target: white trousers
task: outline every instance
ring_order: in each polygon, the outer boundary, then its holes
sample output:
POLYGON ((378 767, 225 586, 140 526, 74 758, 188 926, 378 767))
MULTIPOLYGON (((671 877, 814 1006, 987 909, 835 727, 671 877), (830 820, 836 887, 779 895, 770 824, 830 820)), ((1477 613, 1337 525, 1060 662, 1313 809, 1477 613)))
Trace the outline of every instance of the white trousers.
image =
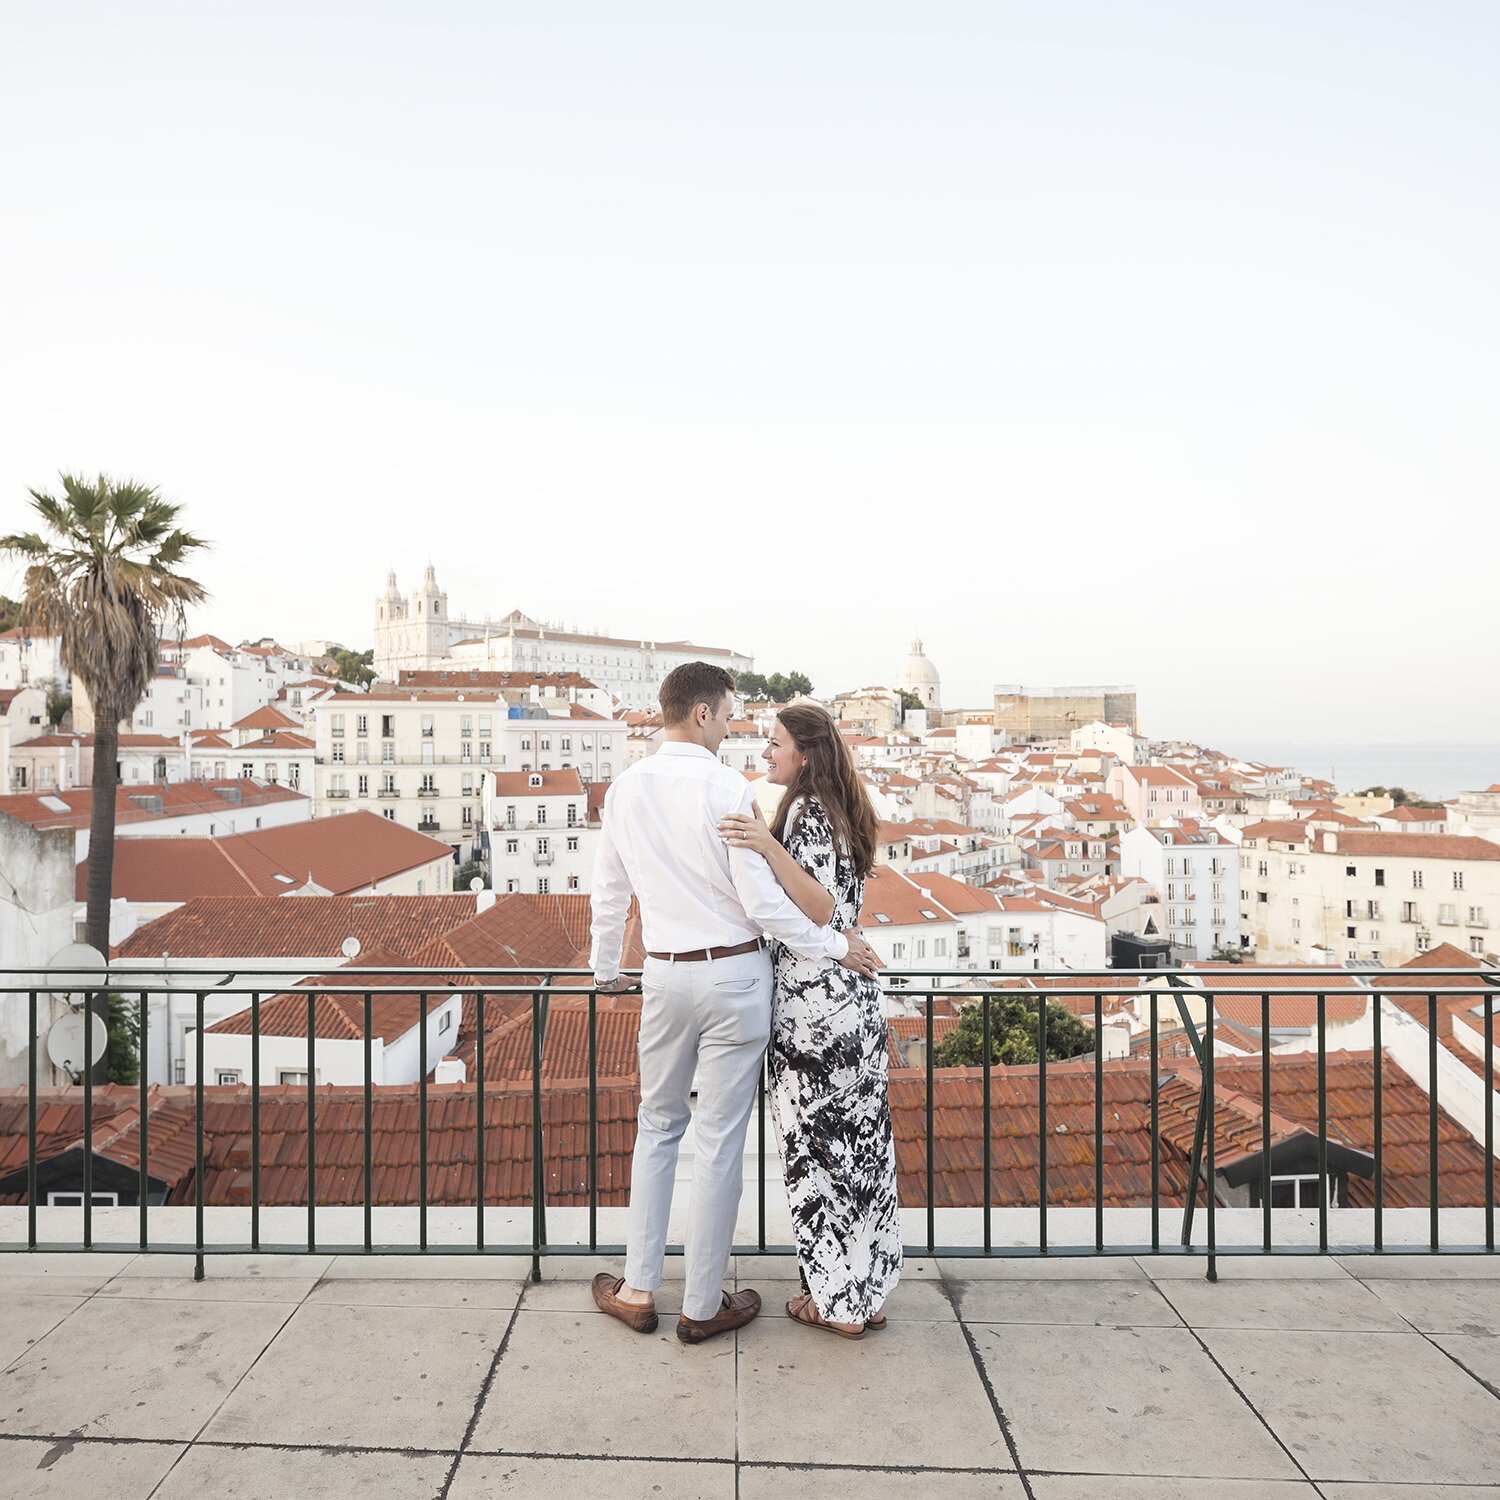
POLYGON ((679 1145, 691 1117, 690 1096, 696 1073, 698 1086, 691 1196, 684 1240, 686 1275, 682 1311, 690 1319, 708 1319, 720 1311, 723 1282, 732 1246, 742 1186, 744 1141, 769 1034, 772 977, 769 953, 761 950, 721 959, 679 964, 648 958, 643 967, 643 1001, 639 1043, 641 1099, 633 1160, 625 1282, 649 1292, 660 1286, 679 1145))

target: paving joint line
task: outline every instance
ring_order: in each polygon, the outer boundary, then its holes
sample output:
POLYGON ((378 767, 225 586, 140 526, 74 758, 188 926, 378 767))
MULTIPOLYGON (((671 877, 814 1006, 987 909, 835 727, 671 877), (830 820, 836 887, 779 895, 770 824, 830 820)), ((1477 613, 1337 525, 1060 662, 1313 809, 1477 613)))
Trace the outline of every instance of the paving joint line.
POLYGON ((1035 1500, 1035 1496, 1008 1421, 983 1362, 972 1334, 959 1309, 952 1286, 947 1277, 939 1275, 937 1282, 941 1294, 949 1304, 968 1349, 975 1369, 988 1400, 1027 1500, 1035 1500))
POLYGON ((1454 1354, 1435 1342, 1436 1336, 1420 1329, 1415 1329, 1419 1336, 1493 1396, 1500 1398, 1500 1388, 1468 1367, 1454 1354))
POLYGON ((485 1405, 497 1371, 524 1305, 531 1283, 524 1280, 508 1322, 477 1395, 469 1421, 435 1500, 446 1500, 463 1456, 469 1451, 472 1439, 485 1405))
POLYGON ((1307 1471, 1303 1465, 1291 1452, 1288 1446, 1274 1430, 1263 1415, 1208 1347, 1197 1329, 1188 1323, 1187 1330, 1215 1368, 1297 1470, 1318 1496, 1322 1497, 1324 1493, 1319 1484, 1307 1471))

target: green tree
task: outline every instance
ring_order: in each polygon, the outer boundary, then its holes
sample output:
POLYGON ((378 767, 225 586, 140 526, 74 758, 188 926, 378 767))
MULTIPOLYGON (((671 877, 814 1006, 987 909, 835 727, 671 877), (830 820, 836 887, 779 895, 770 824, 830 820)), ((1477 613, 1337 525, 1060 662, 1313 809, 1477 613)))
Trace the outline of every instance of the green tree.
MULTIPOLYGON (((101 474, 94 481, 63 473, 60 497, 32 489, 33 508, 45 532, 17 532, 0 538, 0 550, 25 562, 22 623, 39 635, 58 637, 60 660, 82 686, 92 706, 94 743, 90 837, 86 886, 86 942, 107 956, 114 847, 119 724, 129 720, 155 677, 163 622, 171 615, 185 634, 184 609, 207 596, 201 584, 177 571, 186 557, 206 544, 177 525, 180 507, 162 500, 157 489, 131 481, 118 483, 101 474)), ((107 1002, 102 992, 92 997, 91 1008, 107 1019, 107 1002)))
POLYGON ((748 699, 764 699, 784 704, 800 694, 811 694, 812 682, 804 673, 794 670, 785 674, 778 672, 767 677, 755 672, 742 672, 737 675, 736 686, 739 693, 748 699))
POLYGON ((361 687, 368 685, 375 677, 373 666, 373 648, 359 654, 342 648, 336 648, 332 654, 337 666, 337 675, 339 679, 361 687))
POLYGON ((48 690, 46 705, 46 715, 48 724, 54 726, 61 725, 64 718, 72 710, 72 697, 53 688, 48 690))
POLYGON ((108 995, 108 1032, 106 1048, 106 1073, 108 1082, 129 1085, 139 1083, 139 1059, 140 997, 130 998, 113 992, 108 995))
POLYGON ((458 866, 455 872, 453 880, 453 888, 454 892, 467 893, 470 889, 470 883, 476 877, 483 879, 483 870, 481 865, 478 861, 470 860, 458 866))
POLYGON ((18 626, 21 622, 21 615, 22 607, 21 603, 6 596, 0 594, 0 632, 7 631, 18 626))
POLYGON ((912 691, 905 689, 898 689, 903 711, 922 710, 924 705, 919 695, 912 691))
MULTIPOLYGON (((1037 1062, 1037 1000, 1020 992, 992 993, 981 1003, 964 1006, 957 1025, 933 1052, 936 1066, 982 1066, 984 1012, 982 1006, 989 1006, 991 1062, 1011 1065, 1037 1062)), ((1049 1062, 1094 1052, 1094 1031, 1057 1002, 1046 1003, 1046 1038, 1049 1062)))

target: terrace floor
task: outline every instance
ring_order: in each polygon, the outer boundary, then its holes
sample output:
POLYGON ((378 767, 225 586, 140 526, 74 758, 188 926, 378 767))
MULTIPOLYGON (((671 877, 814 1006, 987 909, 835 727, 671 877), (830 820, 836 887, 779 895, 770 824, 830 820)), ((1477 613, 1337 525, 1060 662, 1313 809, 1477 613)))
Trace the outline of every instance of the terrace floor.
MULTIPOLYGON (((910 1261, 884 1332, 854 1344, 796 1326, 783 1316, 790 1262, 740 1256, 731 1275, 762 1292, 767 1310, 746 1329, 695 1348, 678 1344, 668 1315, 654 1336, 638 1336, 593 1309, 586 1280, 597 1264, 560 1256, 530 1285, 522 1263, 332 1257, 210 1259, 205 1282, 192 1282, 190 1257, 20 1254, 0 1258, 0 1492, 9 1497, 345 1497, 651 1497, 655 1500, 927 1496, 989 1500, 1215 1496, 1233 1499, 1500 1497, 1500 1259, 1453 1257, 1219 1260, 1220 1282, 1206 1283, 1201 1260, 910 1261)), ((658 1306, 675 1316, 681 1261, 671 1260, 658 1306)))

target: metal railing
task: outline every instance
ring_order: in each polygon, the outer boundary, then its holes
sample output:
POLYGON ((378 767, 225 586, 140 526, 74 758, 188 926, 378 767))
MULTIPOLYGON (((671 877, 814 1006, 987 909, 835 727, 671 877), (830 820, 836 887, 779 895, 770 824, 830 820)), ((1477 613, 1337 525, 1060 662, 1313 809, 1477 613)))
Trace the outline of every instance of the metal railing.
MULTIPOLYGON (((529 1257, 539 1280, 542 1255, 620 1255, 623 1245, 600 1242, 598 994, 583 971, 476 970, 458 984, 429 968, 382 968, 373 984, 346 970, 347 983, 304 982, 305 972, 261 966, 226 976, 218 966, 31 971, 0 969, 0 1005, 25 1004, 27 1012, 26 1240, 0 1241, 0 1251, 138 1251, 193 1254, 198 1279, 206 1256, 218 1254, 479 1254, 529 1257), (92 1025, 83 1025, 80 1083, 45 1091, 39 1080, 41 1001, 62 998, 77 1006, 107 990, 138 1000, 137 1242, 99 1242, 94 1235, 95 1052, 92 1025), (318 1236, 317 1101, 330 1085, 319 1085, 316 999, 343 995, 362 1004, 362 1200, 363 1240, 336 1244, 318 1236), (266 1242, 261 1232, 262 1192, 263 1010, 269 999, 305 995, 306 1242, 266 1242), (416 1241, 382 1242, 374 1234, 374 1107, 383 1087, 374 1081, 372 1011, 378 996, 415 996, 419 1154, 416 1241), (532 1168, 529 1239, 487 1244, 485 1187, 487 1111, 486 1049, 491 1006, 520 998, 531 1023, 529 1152, 532 1168), (152 997, 187 997, 193 1006, 193 1240, 167 1242, 151 1238, 151 1084, 148 1080, 152 997), (249 1237, 220 1244, 205 1238, 205 1105, 229 1086, 205 1084, 206 1006, 227 996, 245 998, 232 1014, 249 1013, 249 1237), (544 1081, 545 1041, 551 1001, 564 994, 587 1009, 587 1240, 548 1240, 546 1093, 565 1086, 544 1081), (474 1097, 474 1235, 463 1243, 432 1243, 429 1234, 429 1089, 457 1087, 474 1097), (39 1238, 39 1112, 61 1098, 82 1099, 81 1162, 82 1233, 76 1244, 39 1238), (455 1087, 431 1082, 428 1015, 454 993, 473 998, 475 1077, 455 1087)), ((1315 999, 1317 1245, 1276 1241, 1273 1201, 1272 1051, 1258 1053, 1261 1127, 1258 1172, 1260 1243, 1219 1244, 1217 1219, 1228 1207, 1217 1178, 1215 1007, 1228 991, 1199 988, 1211 975, 1170 970, 1047 971, 1016 975, 927 968, 885 972, 903 1003, 923 1000, 923 1198, 925 1235, 905 1252, 935 1257, 1181 1254, 1204 1257, 1212 1281, 1218 1255, 1495 1253, 1494 1023, 1500 971, 1424 970, 1421 990, 1365 987, 1319 985, 1304 971, 1239 968, 1237 978, 1255 975, 1260 1037, 1272 1038, 1272 1000, 1285 995, 1315 999), (1007 1067, 994 1059, 990 1004, 980 1007, 981 1060, 962 1075, 982 1077, 981 1149, 983 1233, 971 1241, 941 1242, 936 1197, 936 1000, 1019 999, 1035 1014, 1035 1064, 1007 1067), (1132 996, 1149 1042, 1149 1239, 1114 1244, 1106 1239, 1104 996, 1132 996), (1373 1232, 1369 1241, 1331 1245, 1328 995, 1371 1001, 1373 1232), (1384 1004, 1398 995, 1425 1005, 1427 1125, 1427 1232, 1424 1243, 1386 1243, 1385 1091, 1384 1004), (1467 1133, 1483 1151, 1483 1243, 1445 1243, 1441 1235, 1439 998, 1462 995, 1481 1024, 1483 1129, 1467 1133), (1064 1064, 1048 1057, 1049 1004, 1068 991, 1016 986, 1066 979, 1082 1019, 1092 1022, 1097 1044, 1067 1067, 1067 1077, 1092 1079, 1092 1237, 1078 1243, 1058 1243, 1049 1231, 1060 1205, 1049 1192, 1049 1080, 1064 1064), (994 1081, 1035 1075, 1035 1233, 1030 1244, 995 1244, 995 1198, 994 1081), (1200 1075, 1180 1234, 1163 1233, 1162 1090, 1181 1069, 1161 1044, 1176 1029, 1186 1037, 1200 1075), (1194 1243, 1194 1220, 1205 1215, 1206 1238, 1194 1243), (1188 1003, 1202 1004, 1201 1023, 1188 1003)), ((767 1241, 766 1069, 758 1087, 756 1239, 738 1250, 792 1255, 796 1247, 767 1241)))

